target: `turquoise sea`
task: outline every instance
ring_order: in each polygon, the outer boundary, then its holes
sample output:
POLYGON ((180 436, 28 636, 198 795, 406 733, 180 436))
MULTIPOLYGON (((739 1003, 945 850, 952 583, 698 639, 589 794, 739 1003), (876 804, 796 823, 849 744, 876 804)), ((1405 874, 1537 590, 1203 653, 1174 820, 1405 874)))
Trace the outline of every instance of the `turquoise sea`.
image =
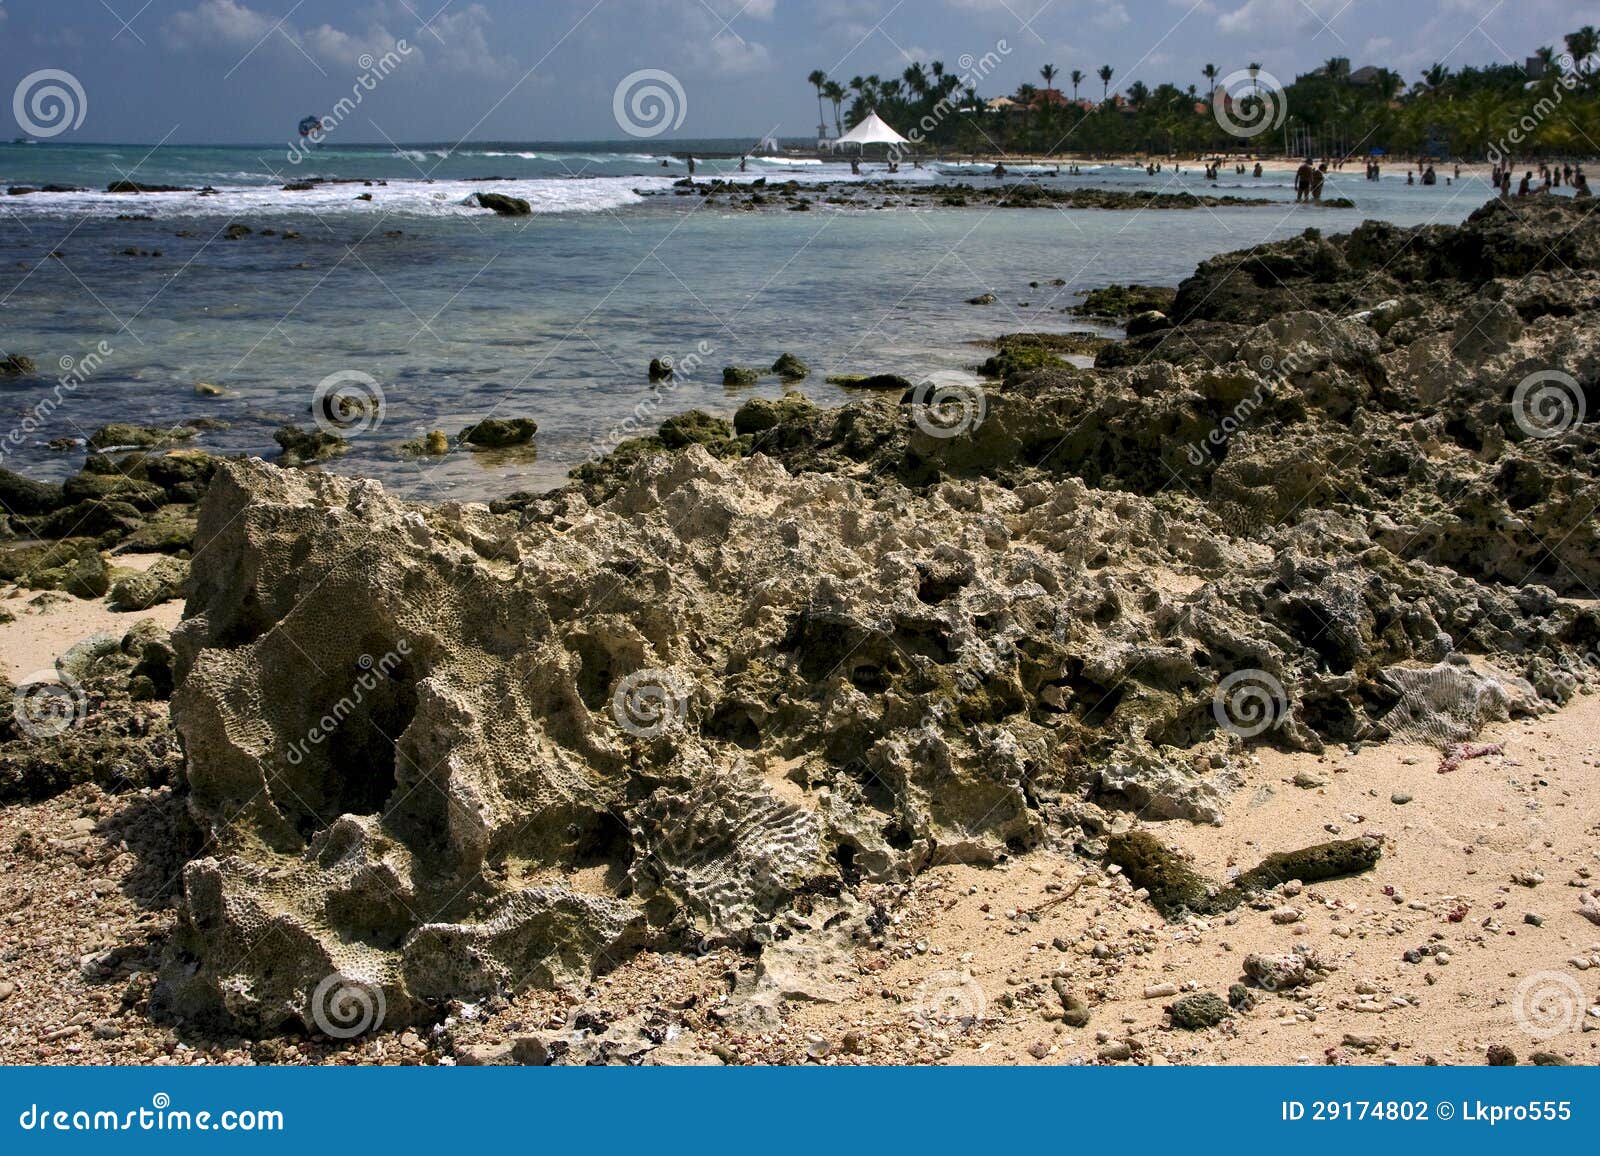
MULTIPOLYGON (((0 381, 0 427, 11 431, 55 394, 48 417, 7 446, 5 465, 37 477, 61 477, 81 466, 82 450, 50 448, 116 420, 156 424, 215 418, 194 444, 219 452, 276 453, 271 434, 284 421, 310 425, 312 394, 330 374, 361 375, 383 393, 382 421, 352 437, 352 451, 326 468, 376 477, 408 497, 477 499, 560 484, 575 463, 693 407, 728 414, 750 396, 782 391, 775 378, 750 391, 722 387, 723 365, 763 366, 792 351, 814 369, 801 390, 824 405, 848 399, 822 375, 885 371, 913 377, 972 365, 986 356, 975 343, 1008 331, 1091 329, 1069 312, 1087 290, 1118 281, 1176 284, 1207 256, 1316 228, 1335 233, 1373 217, 1401 224, 1458 223, 1491 195, 1483 181, 1408 187, 1398 166, 1372 184, 1358 170, 1332 176, 1327 196, 1354 199, 1355 211, 1296 206, 1287 176, 1205 178, 1198 165, 1149 177, 1143 169, 1083 164, 1080 175, 1021 167, 1009 176, 1056 186, 1234 193, 1272 203, 1255 207, 1161 211, 964 208, 870 210, 814 204, 814 212, 735 212, 671 194, 689 153, 734 153, 736 142, 509 144, 325 148, 294 165, 286 142, 245 148, 0 144, 0 187, 76 186, 89 191, 0 196, 0 353, 31 356, 39 376, 0 381), (442 459, 407 460, 395 446, 433 428, 453 433, 484 416, 536 418, 537 456, 454 453, 442 459), (503 219, 465 203, 480 188, 528 198, 532 217, 503 219), (694 371, 663 390, 648 384, 647 363, 665 355, 694 371), (122 179, 216 191, 109 195, 106 185, 122 179), (313 177, 348 181, 288 192, 282 186, 313 177), (1000 300, 987 308, 965 304, 986 291, 1000 300), (222 397, 197 395, 199 382, 221 387, 222 397)), ((851 178, 847 166, 781 158, 701 160, 697 176, 808 183, 851 178)), ((990 183, 981 167, 933 164, 900 172, 901 181, 990 183)), ((882 165, 869 164, 861 180, 882 179, 882 165)))

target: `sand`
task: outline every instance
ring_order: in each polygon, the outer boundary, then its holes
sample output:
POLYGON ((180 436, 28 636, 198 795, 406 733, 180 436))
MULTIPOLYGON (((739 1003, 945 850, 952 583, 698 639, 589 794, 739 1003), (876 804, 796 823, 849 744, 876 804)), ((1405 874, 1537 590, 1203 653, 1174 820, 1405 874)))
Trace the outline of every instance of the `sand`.
MULTIPOLYGON (((1543 719, 1498 724, 1482 737, 1504 749, 1441 774, 1437 749, 1393 744, 1319 756, 1259 751, 1218 828, 1166 822, 1150 828, 1218 880, 1274 851, 1365 834, 1383 839, 1385 856, 1370 874, 1270 895, 1227 916, 1167 924, 1115 869, 1058 849, 1029 853, 995 867, 938 866, 908 885, 859 887, 889 918, 882 946, 836 955, 805 976, 818 1001, 791 1003, 784 1022, 759 1031, 729 1022, 730 991, 749 983, 757 963, 724 949, 698 957, 642 953, 580 993, 535 992, 473 1008, 458 1008, 439 1030, 384 1031, 349 1043, 293 1037, 249 1042, 152 1020, 147 1001, 164 938, 175 917, 169 903, 181 859, 170 834, 176 805, 168 788, 117 796, 83 785, 44 803, 0 807, 0 1063, 466 1063, 498 1054, 531 1031, 558 1031, 580 1009, 614 1019, 645 1013, 670 1017, 677 1037, 657 1059, 750 1062, 1017 1064, 1124 1062, 1155 1064, 1484 1064, 1490 1046, 1572 1063, 1600 1063, 1600 927, 1579 914, 1579 896, 1600 887, 1600 696, 1584 696, 1543 719), (1310 949, 1330 970, 1314 985, 1277 994, 1255 990, 1256 1006, 1198 1033, 1172 1029, 1165 1011, 1179 992, 1208 991, 1226 998, 1249 952, 1280 954, 1310 949), (1063 1024, 1056 978, 1092 1008, 1086 1028, 1063 1024)), ((15 597, 4 601, 18 619, 0 628, 0 665, 14 677, 41 669, 80 637, 136 621, 93 602, 53 602, 40 610, 15 597)), ((173 623, 182 607, 174 602, 146 615, 173 623)))
MULTIPOLYGON (((37 592, 10 587, 0 591, 0 611, 13 616, 11 621, 0 622, 0 674, 17 684, 52 672, 54 660, 74 643, 97 634, 111 633, 119 636, 140 620, 153 619, 168 631, 181 619, 183 603, 176 600, 138 613, 113 612, 104 600, 84 600, 56 592, 37 592)), ((144 572, 162 556, 157 554, 121 554, 112 559, 116 567, 144 572)))

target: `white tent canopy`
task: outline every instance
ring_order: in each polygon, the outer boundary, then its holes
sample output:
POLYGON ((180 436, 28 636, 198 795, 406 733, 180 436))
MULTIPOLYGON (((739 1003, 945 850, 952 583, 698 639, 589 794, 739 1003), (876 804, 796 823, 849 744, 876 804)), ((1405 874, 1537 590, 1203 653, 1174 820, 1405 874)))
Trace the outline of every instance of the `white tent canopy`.
POLYGON ((863 146, 873 144, 896 145, 907 145, 911 143, 873 112, 846 134, 833 143, 837 145, 853 145, 863 146))

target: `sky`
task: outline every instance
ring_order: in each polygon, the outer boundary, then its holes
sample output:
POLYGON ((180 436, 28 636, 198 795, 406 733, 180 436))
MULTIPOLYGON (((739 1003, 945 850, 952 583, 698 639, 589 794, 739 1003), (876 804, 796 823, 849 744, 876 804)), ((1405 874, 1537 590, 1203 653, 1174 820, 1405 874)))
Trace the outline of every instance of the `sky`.
POLYGON ((73 110, 58 140, 91 142, 250 143, 278 140, 304 115, 322 115, 359 89, 362 98, 340 123, 341 140, 376 142, 623 140, 622 121, 661 140, 814 135, 818 106, 805 76, 818 67, 845 83, 854 75, 898 76, 911 61, 943 60, 951 73, 977 72, 980 93, 995 96, 1037 79, 1042 64, 1093 74, 1105 63, 1115 68, 1114 90, 1136 81, 1205 85, 1200 69, 1214 62, 1225 75, 1256 61, 1285 83, 1333 56, 1395 68, 1410 82, 1434 60, 1452 65, 1516 62, 1584 23, 1600 25, 1600 3, 1571 0, 0 0, 0 95, 14 94, 10 114, 58 69, 76 82, 81 98, 57 79, 73 110))

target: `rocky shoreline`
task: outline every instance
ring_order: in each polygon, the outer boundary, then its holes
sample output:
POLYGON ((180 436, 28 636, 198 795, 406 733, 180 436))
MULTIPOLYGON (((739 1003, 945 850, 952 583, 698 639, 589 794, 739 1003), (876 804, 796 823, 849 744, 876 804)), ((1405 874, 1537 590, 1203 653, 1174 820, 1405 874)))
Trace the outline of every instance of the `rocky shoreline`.
MULTIPOLYGON (((160 446, 90 457, 86 471, 55 488, 3 473, 6 579, 45 598, 118 596, 131 610, 188 597, 178 629, 139 627, 75 650, 60 668, 73 724, 55 734, 19 719, 0 735, 0 800, 16 805, 132 795, 150 827, 121 850, 167 881, 140 894, 161 923, 150 943, 92 963, 95 976, 127 978, 136 1014, 213 1039, 390 1034, 413 1060, 474 1062, 463 1026, 483 1008, 590 991, 636 959, 738 977, 718 997, 687 982, 678 1028, 760 1038, 900 942, 892 925, 946 875, 1038 862, 1122 881, 1126 906, 1181 931, 1241 907, 1275 911, 1300 894, 1406 854, 1405 834, 1361 825, 1257 848, 1229 880, 1195 869, 1172 826, 1222 824, 1259 753, 1336 760, 1388 743, 1433 746, 1445 774, 1472 775, 1484 729, 1545 717, 1597 686, 1600 471, 1595 399, 1600 233, 1577 205, 1487 205, 1459 228, 1365 225, 1346 237, 1305 236, 1208 261, 1174 295, 1111 294, 1140 320, 1084 369, 1061 359, 1048 336, 999 341, 990 385, 935 378, 828 411, 795 393, 747 402, 730 421, 690 413, 580 471, 566 489, 482 505, 406 505, 374 483, 160 446), (116 573, 117 552, 170 552, 160 572, 116 573)), ((1243 958, 1235 983, 1173 1005, 1167 1028, 1223 1031, 1263 1000, 1298 1002, 1335 963, 1292 951, 1243 958)), ((665 1046, 671 1014, 606 1023, 563 1020, 476 1061, 632 1061, 665 1046)), ((1066 1025, 1107 1027, 1101 1061, 1137 1059, 1099 1014, 1095 985, 1063 974, 1052 990, 1066 1025)), ((721 1059, 763 1059, 744 1044, 721 1059)))
MULTIPOLYGON (((1054 188, 1044 183, 1047 178, 976 186, 969 183, 936 184, 886 180, 819 182, 770 182, 763 178, 748 183, 715 179, 699 181, 680 180, 670 190, 635 190, 643 197, 699 197, 705 204, 746 211, 772 210, 809 211, 820 206, 840 209, 1005 207, 1101 210, 1187 210, 1205 208, 1282 206, 1284 200, 1210 193, 1128 191, 1103 188, 1054 188)), ((1354 209, 1356 204, 1347 198, 1332 198, 1304 208, 1354 209)))

